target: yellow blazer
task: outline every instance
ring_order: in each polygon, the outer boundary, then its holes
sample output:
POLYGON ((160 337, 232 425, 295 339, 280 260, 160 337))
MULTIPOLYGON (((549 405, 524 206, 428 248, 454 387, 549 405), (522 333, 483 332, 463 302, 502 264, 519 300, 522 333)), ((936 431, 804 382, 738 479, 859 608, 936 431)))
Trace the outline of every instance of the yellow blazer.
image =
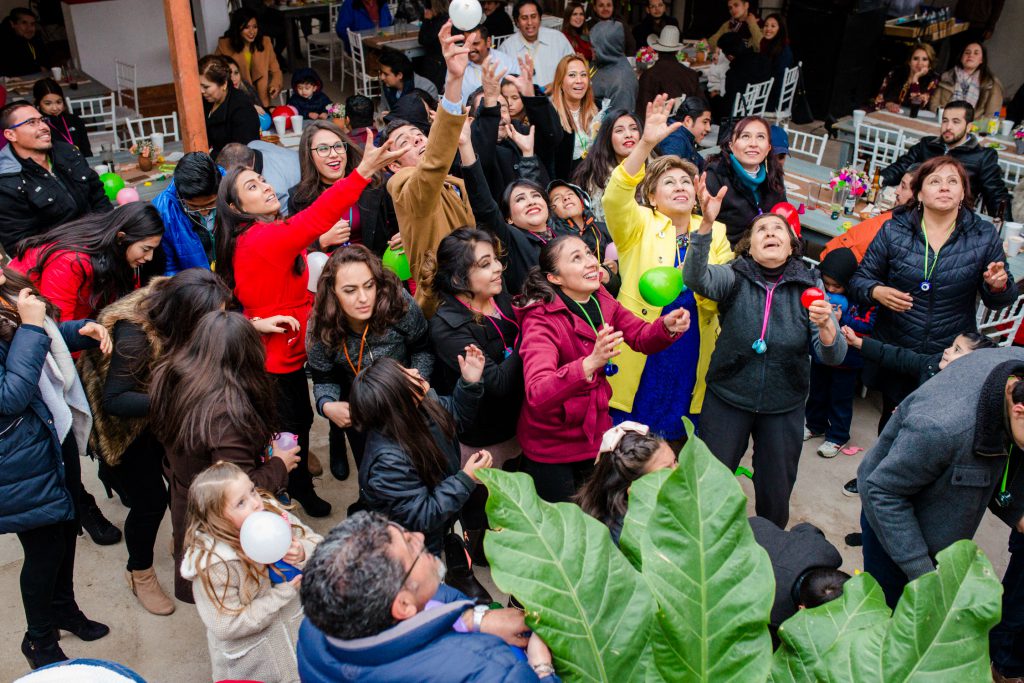
POLYGON ((269 37, 263 36, 263 50, 253 52, 251 67, 247 63, 243 53, 233 51, 229 38, 223 37, 219 39, 216 53, 233 58, 238 65, 239 70, 242 80, 251 85, 256 91, 260 99, 259 104, 263 107, 268 109, 271 105, 269 90, 275 86, 279 92, 282 88, 283 76, 269 37))
MULTIPOLYGON (((672 266, 676 257, 675 229, 668 217, 650 208, 639 205, 635 198, 636 189, 646 174, 643 168, 634 176, 629 176, 620 163, 612 173, 602 199, 608 230, 617 248, 622 282, 618 297, 620 303, 638 316, 649 322, 659 318, 662 308, 649 305, 640 295, 638 287, 641 275, 653 267, 672 266)), ((720 330, 717 303, 696 295, 700 344, 695 386, 689 412, 697 414, 701 411, 706 389, 705 378, 720 330)), ((609 406, 628 412, 632 412, 634 399, 646 361, 646 356, 624 347, 622 353, 615 361, 621 371, 607 379, 614 390, 609 406)), ((715 221, 712 231, 712 243, 709 263, 724 264, 735 258, 727 240, 725 225, 715 221)), ((691 233, 699 228, 701 217, 692 216, 690 228, 691 233)))

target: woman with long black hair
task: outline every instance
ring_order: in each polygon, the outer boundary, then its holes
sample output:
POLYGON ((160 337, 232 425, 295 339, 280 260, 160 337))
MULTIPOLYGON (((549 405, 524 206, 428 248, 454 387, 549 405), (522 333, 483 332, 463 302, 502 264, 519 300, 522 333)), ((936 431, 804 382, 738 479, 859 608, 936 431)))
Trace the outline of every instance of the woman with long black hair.
POLYGON ((617 166, 625 159, 640 140, 643 132, 643 124, 637 115, 624 109, 617 109, 605 113, 593 143, 587 155, 576 168, 572 178, 573 182, 587 192, 592 201, 591 208, 597 221, 606 221, 601 198, 613 170, 617 166))
POLYGON ((348 391, 357 374, 380 358, 393 358, 404 366, 416 369, 424 378, 430 379, 433 367, 433 356, 430 352, 427 323, 419 306, 403 288, 397 276, 384 268, 379 258, 361 244, 336 249, 325 265, 318 282, 306 343, 309 367, 312 373, 316 410, 330 421, 331 471, 338 480, 347 478, 349 471, 345 445, 346 434, 352 447, 354 461, 358 470, 363 456, 364 435, 352 428, 348 391))
POLYGON ((259 99, 255 104, 268 108, 281 90, 283 81, 283 76, 270 38, 264 35, 255 13, 244 7, 231 13, 229 26, 223 37, 218 42, 216 53, 233 59, 238 68, 243 81, 253 87, 259 99))
POLYGON ((192 268, 183 271, 171 278, 161 278, 106 307, 97 319, 114 339, 114 353, 110 356, 88 351, 79 361, 80 373, 94 413, 94 443, 97 453, 109 467, 109 475, 114 486, 125 494, 130 507, 124 527, 125 542, 128 553, 126 576, 130 588, 147 611, 161 616, 174 612, 174 604, 158 583, 153 566, 156 537, 168 504, 168 494, 163 471, 164 450, 150 428, 150 382, 153 368, 160 358, 174 354, 187 343, 199 320, 208 312, 222 310, 230 303, 231 293, 215 274, 206 269, 192 268))
POLYGON ((148 204, 134 202, 119 207, 106 214, 91 214, 20 242, 10 266, 26 275, 47 299, 55 305, 62 320, 75 320, 94 317, 99 310, 140 286, 138 269, 151 260, 162 239, 164 226, 156 209, 148 204))
POLYGON ((291 322, 279 332, 262 335, 266 350, 266 367, 278 388, 277 412, 280 419, 277 430, 298 434, 302 466, 292 471, 289 478, 289 494, 301 503, 308 514, 320 517, 330 514, 331 505, 316 495, 306 462, 313 414, 304 370, 306 327, 312 305, 312 296, 308 289, 306 248, 316 241, 323 247, 339 246, 349 238, 350 230, 339 223, 377 172, 406 152, 404 148, 391 151, 391 141, 376 149, 369 140, 364 154, 355 171, 334 184, 306 209, 286 218, 281 217, 281 206, 274 189, 255 171, 242 167, 230 170, 221 183, 217 203, 217 273, 233 291, 248 318, 259 319, 276 315, 291 316, 291 322))

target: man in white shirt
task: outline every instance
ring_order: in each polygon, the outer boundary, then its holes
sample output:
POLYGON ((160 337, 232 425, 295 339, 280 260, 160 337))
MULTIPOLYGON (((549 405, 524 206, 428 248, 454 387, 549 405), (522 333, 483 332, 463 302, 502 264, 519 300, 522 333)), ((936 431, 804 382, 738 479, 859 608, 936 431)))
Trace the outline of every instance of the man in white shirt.
POLYGON ((519 68, 516 58, 499 51, 491 49, 491 40, 488 29, 484 25, 480 26, 464 35, 465 45, 469 50, 469 63, 463 76, 462 89, 462 104, 465 105, 470 94, 482 85, 482 66, 489 60, 498 64, 497 73, 505 72, 507 76, 519 74, 519 68))
POLYGON ((573 53, 573 49, 564 35, 559 31, 541 26, 541 11, 536 0, 516 0, 513 10, 513 18, 518 29, 515 34, 504 42, 499 50, 516 59, 530 55, 534 65, 534 84, 544 87, 547 92, 553 79, 556 67, 562 58, 573 53))

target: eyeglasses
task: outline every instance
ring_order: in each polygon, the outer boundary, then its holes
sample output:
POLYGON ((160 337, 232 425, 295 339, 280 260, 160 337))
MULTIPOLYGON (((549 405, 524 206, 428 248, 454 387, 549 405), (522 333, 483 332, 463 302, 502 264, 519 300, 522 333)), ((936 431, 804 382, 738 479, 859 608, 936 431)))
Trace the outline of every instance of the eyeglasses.
POLYGON ((179 201, 184 212, 187 216, 194 217, 198 217, 210 215, 215 215, 216 211, 216 200, 205 205, 201 206, 193 206, 185 202, 185 200, 179 198, 179 201))
MULTIPOLYGON (((399 585, 398 590, 402 590, 408 580, 418 561, 424 554, 429 553, 425 545, 420 547, 420 549, 410 566, 403 576, 399 585)), ((406 530, 402 527, 396 524, 390 523, 389 525, 397 530, 402 535, 403 541, 405 538, 406 530)), ((406 540, 406 544, 408 548, 408 543, 406 540)))
POLYGON ((44 117, 33 117, 12 126, 8 126, 7 130, 12 130, 27 125, 31 127, 37 127, 45 124, 44 117))
POLYGON ((339 141, 332 145, 321 144, 311 148, 322 158, 328 157, 332 151, 338 156, 344 155, 346 146, 345 143, 339 141))

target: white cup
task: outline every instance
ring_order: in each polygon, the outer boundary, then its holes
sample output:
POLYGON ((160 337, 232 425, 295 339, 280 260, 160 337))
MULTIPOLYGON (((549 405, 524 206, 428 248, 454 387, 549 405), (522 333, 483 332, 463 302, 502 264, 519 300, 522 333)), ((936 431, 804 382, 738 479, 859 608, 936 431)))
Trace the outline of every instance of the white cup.
POLYGON ((1003 227, 1007 239, 1022 236, 1022 232, 1024 232, 1024 223, 1006 221, 1003 227))
POLYGON ((1007 242, 1009 247, 1007 256, 1011 258, 1019 254, 1024 246, 1024 237, 1017 236, 1015 237, 1010 237, 1007 242))
POLYGON ((294 115, 290 117, 293 134, 300 135, 302 131, 303 121, 303 117, 300 115, 294 115))
POLYGON ((152 133, 150 137, 151 143, 156 150, 158 154, 162 153, 164 149, 164 135, 160 133, 152 133))
POLYGON ((1007 137, 1010 135, 1013 129, 1015 122, 1010 120, 1003 120, 1001 123, 1001 128, 1000 132, 1002 136, 1007 137))
POLYGON ((855 128, 859 128, 863 122, 867 114, 866 110, 860 109, 855 109, 852 113, 853 123, 855 128))
POLYGON ((99 164, 92 167, 95 172, 99 175, 103 175, 109 171, 109 166, 105 164, 99 164))
POLYGON ((942 107, 938 107, 936 111, 936 115, 938 123, 941 125, 944 108, 942 107))
POLYGON ((276 131, 279 137, 283 137, 285 135, 286 131, 288 117, 281 115, 279 116, 274 116, 273 121, 276 131))
POLYGON ((61 67, 52 67, 51 70, 52 78, 56 81, 61 81, 63 75, 63 71, 61 67))

